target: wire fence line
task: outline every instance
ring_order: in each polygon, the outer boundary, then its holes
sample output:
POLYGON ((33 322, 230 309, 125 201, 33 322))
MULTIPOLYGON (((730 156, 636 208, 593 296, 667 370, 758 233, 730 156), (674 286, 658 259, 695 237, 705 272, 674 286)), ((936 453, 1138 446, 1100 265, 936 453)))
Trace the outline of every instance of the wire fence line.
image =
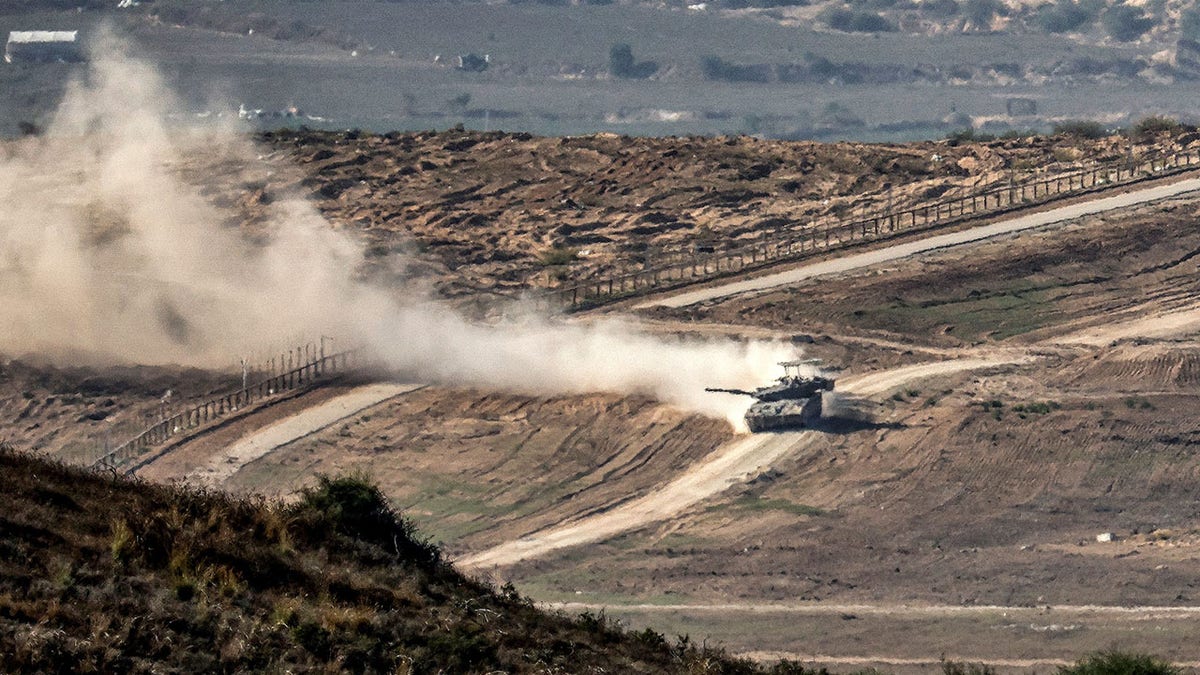
POLYGON ((824 252, 964 221, 986 215, 995 215, 1072 195, 1099 191, 1200 168, 1200 149, 1133 160, 1127 158, 1019 184, 1014 184, 895 211, 887 211, 848 220, 840 219, 827 223, 790 228, 753 243, 722 251, 686 253, 677 252, 639 270, 581 282, 532 295, 532 300, 543 309, 581 310, 622 299, 726 276, 790 260, 799 260, 824 252))
POLYGON ((236 412, 242 408, 289 391, 300 389, 320 379, 352 370, 361 358, 361 351, 353 349, 326 355, 323 347, 310 344, 283 354, 279 359, 281 371, 230 392, 212 397, 178 412, 162 415, 162 419, 114 448, 102 448, 90 465, 92 469, 116 469, 126 462, 139 456, 152 446, 165 442, 171 438, 236 412))

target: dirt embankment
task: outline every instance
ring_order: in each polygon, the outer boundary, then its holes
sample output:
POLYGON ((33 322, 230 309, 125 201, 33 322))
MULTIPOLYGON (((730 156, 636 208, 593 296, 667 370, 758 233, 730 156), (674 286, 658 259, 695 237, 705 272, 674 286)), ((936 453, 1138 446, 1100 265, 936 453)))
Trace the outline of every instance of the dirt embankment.
POLYGON ((903 342, 956 348, 986 342, 1015 340, 1024 345, 1079 331, 1094 332, 1115 322, 1191 307, 1198 291, 1200 232, 1195 226, 1200 206, 1193 196, 1184 196, 1126 211, 1087 217, 1052 231, 1026 233, 966 247, 931 253, 830 279, 811 280, 746 298, 729 298, 680 309, 653 308, 647 315, 678 322, 750 324, 788 332, 850 332, 903 342))
POLYGON ((70 461, 90 461, 107 442, 113 445, 124 441, 159 420, 164 411, 171 411, 210 392, 230 389, 240 384, 240 374, 226 373, 171 367, 131 366, 85 367, 57 367, 33 360, 0 360, 0 438, 24 450, 45 452, 70 461))
POLYGON ((240 186, 250 189, 239 204, 251 218, 257 207, 290 190, 313 196, 322 212, 340 226, 354 228, 369 242, 369 257, 381 271, 397 253, 412 254, 419 262, 409 273, 431 276, 440 290, 451 295, 481 292, 512 294, 524 288, 550 286, 652 263, 670 255, 745 243, 778 230, 800 228, 819 218, 879 211, 1080 167, 1092 162, 1185 147, 1198 140, 1192 136, 1165 137, 1132 147, 1121 137, 1089 141, 1064 137, 1037 137, 972 144, 932 142, 897 145, 761 141, 753 138, 632 138, 609 135, 549 139, 516 134, 457 131, 382 135, 283 131, 262 135, 261 141, 276 151, 272 161, 287 170, 240 186))
MULTIPOLYGON (((689 467, 731 438, 729 426, 723 421, 682 414, 649 400, 602 395, 541 398, 478 391, 429 387, 397 397, 247 463, 219 484, 228 490, 286 496, 311 483, 316 475, 366 471, 429 535, 444 540, 451 553, 493 545, 578 515, 609 509, 634 498, 689 467)), ((221 444, 198 438, 196 451, 186 445, 142 472, 160 481, 187 476, 223 450, 221 444)), ((216 434, 230 443, 239 438, 233 429, 216 434)), ((265 420, 248 419, 246 429, 261 428, 265 420)), ((278 415, 295 412, 281 406, 278 415)))

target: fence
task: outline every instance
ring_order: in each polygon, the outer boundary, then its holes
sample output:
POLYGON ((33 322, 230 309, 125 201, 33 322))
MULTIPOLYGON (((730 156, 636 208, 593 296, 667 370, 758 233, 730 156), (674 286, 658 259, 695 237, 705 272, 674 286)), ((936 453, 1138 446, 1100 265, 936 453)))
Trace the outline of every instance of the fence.
POLYGON ((313 344, 289 352, 280 357, 280 364, 286 364, 289 369, 227 394, 216 396, 177 413, 163 416, 161 420, 145 429, 136 436, 110 450, 106 449, 90 466, 94 468, 115 469, 125 462, 140 455, 148 448, 166 441, 172 437, 230 414, 251 404, 283 392, 303 387, 322 377, 348 371, 359 353, 356 349, 325 355, 323 345, 319 351, 313 344))
POLYGON ((1194 150, 1136 161, 1123 160, 1020 184, 1014 184, 902 210, 877 214, 849 221, 837 220, 831 223, 785 230, 769 239, 727 250, 703 254, 678 255, 666 262, 635 271, 550 290, 535 296, 534 300, 544 307, 578 310, 649 292, 681 286, 766 266, 788 260, 794 260, 872 240, 880 240, 906 233, 950 224, 987 214, 997 214, 1069 195, 1102 190, 1200 167, 1200 151, 1194 150))

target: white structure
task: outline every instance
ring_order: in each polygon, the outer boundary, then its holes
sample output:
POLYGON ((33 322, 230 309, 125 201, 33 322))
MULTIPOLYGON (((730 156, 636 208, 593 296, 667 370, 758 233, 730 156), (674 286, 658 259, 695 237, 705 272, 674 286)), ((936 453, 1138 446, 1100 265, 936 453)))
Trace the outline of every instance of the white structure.
POLYGON ((6 63, 29 62, 71 62, 83 60, 78 41, 78 31, 11 31, 5 49, 4 59, 6 63))

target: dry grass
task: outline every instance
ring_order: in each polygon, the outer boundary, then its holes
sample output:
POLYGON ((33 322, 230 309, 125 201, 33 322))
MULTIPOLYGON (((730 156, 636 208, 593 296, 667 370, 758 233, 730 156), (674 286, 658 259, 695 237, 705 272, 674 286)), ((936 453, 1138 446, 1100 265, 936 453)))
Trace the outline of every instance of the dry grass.
POLYGON ((86 472, 0 446, 0 468, 6 480, 0 503, 0 669, 6 672, 348 671, 353 672, 761 672, 759 666, 650 632, 628 633, 603 616, 568 617, 541 612, 508 587, 499 592, 460 575, 391 508, 376 487, 359 477, 324 479, 291 507, 86 472))

